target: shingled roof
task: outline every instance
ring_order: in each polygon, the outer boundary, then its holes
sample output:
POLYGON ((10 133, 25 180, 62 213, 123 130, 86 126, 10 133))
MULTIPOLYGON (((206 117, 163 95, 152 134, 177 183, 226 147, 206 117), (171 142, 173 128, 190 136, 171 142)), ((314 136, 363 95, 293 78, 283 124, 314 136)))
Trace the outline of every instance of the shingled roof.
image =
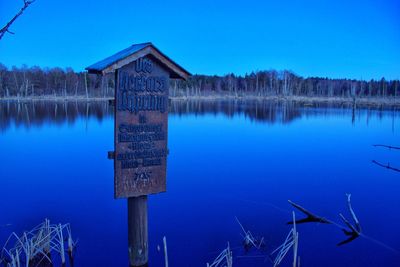
POLYGON ((151 43, 147 41, 147 43, 134 44, 131 46, 119 52, 96 63, 86 68, 89 73, 102 74, 113 72, 117 69, 134 61, 139 58, 149 55, 162 65, 170 74, 170 78, 183 79, 187 79, 191 74, 183 68, 177 64, 169 58, 159 50, 151 43))

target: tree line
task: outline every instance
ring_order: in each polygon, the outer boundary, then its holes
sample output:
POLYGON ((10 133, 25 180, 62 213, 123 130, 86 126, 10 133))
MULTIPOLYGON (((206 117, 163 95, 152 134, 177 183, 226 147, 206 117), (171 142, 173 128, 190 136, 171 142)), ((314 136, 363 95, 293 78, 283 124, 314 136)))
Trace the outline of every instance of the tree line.
MULTIPOLYGON (((220 76, 192 75, 187 81, 171 80, 170 87, 170 96, 177 97, 204 96, 233 96, 237 97, 252 96, 256 97, 279 96, 339 97, 353 98, 360 97, 396 97, 400 95, 400 80, 387 80, 383 78, 379 80, 372 80, 336 79, 313 77, 304 78, 290 71, 283 71, 269 70, 253 72, 242 76, 231 74, 220 76)), ((0 63, 0 98, 11 97, 52 96, 108 97, 114 97, 114 75, 99 76, 85 72, 76 72, 71 68, 43 68, 36 66, 31 67, 25 66, 8 68, 0 63)))
POLYGON ((170 88, 171 96, 205 96, 214 94, 218 95, 245 96, 265 97, 268 96, 298 96, 321 97, 348 97, 352 98, 359 97, 395 97, 400 96, 400 80, 386 80, 384 77, 379 80, 372 80, 337 79, 314 77, 305 78, 286 70, 282 71, 270 70, 268 71, 259 71, 241 76, 230 74, 223 76, 194 75, 187 81, 172 81, 170 88))

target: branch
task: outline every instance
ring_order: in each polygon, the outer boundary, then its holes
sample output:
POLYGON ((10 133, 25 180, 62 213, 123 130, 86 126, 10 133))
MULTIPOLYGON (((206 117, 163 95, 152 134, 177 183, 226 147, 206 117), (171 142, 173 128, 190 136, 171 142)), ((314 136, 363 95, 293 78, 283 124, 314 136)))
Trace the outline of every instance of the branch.
MULTIPOLYGON (((319 216, 307 210, 303 207, 295 203, 290 200, 287 201, 291 204, 291 205, 299 210, 308 217, 298 220, 294 223, 301 224, 299 223, 317 222, 322 223, 331 224, 332 222, 325 218, 319 216)), ((289 222, 286 224, 291 224, 294 222, 289 222)))
POLYGON ((37 0, 24 0, 24 5, 16 15, 0 30, 0 41, 2 38, 7 32, 11 34, 15 34, 9 30, 9 28, 12 24, 25 10, 29 5, 36 1, 37 0))
POLYGON ((350 242, 360 236, 361 232, 361 227, 358 219, 352 207, 351 202, 351 194, 346 194, 347 198, 348 210, 349 208, 350 213, 355 224, 355 226, 354 226, 340 213, 339 215, 344 223, 345 223, 350 230, 350 231, 346 229, 342 229, 342 230, 346 236, 349 236, 349 238, 337 244, 339 246, 350 242))
POLYGON ((356 230, 359 232, 361 232, 361 227, 358 219, 357 216, 356 216, 351 204, 351 194, 346 194, 347 198, 348 208, 352 216, 353 220, 355 224, 356 230))
POLYGON ((386 165, 380 163, 374 160, 372 160, 372 164, 373 163, 384 168, 385 168, 398 172, 400 172, 400 169, 392 167, 391 167, 389 163, 386 165))
POLYGON ((375 144, 372 146, 377 147, 384 147, 389 149, 393 149, 400 150, 400 147, 398 147, 387 145, 379 144, 375 144))
POLYGON ((339 212, 339 216, 340 216, 342 220, 347 226, 351 231, 347 231, 346 229, 342 229, 345 234, 348 235, 352 235, 353 233, 357 233, 357 231, 353 225, 340 213, 339 212))

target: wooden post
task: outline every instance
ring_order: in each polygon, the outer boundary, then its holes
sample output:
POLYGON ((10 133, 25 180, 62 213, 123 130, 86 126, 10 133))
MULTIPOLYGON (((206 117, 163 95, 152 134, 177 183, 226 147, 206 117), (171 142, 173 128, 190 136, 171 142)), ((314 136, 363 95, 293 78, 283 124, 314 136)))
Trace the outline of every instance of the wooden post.
POLYGON ((128 198, 128 246, 130 266, 132 267, 147 266, 148 260, 148 229, 147 206, 147 196, 140 196, 138 197, 132 197, 128 198))
MULTIPOLYGON (((115 82, 114 117, 114 151, 108 153, 108 158, 114 159, 114 198, 128 198, 128 242, 129 262, 131 267, 141 267, 148 266, 148 229, 147 206, 147 195, 166 191, 166 183, 168 120, 168 105, 169 79, 173 78, 186 80, 191 74, 169 59, 150 43, 143 43, 134 45, 116 54, 86 68, 90 73, 103 74, 114 72, 115 82)), ((88 99, 87 72, 84 73, 86 95, 88 99)), ((165 254, 166 252, 166 239, 165 241, 165 254)))

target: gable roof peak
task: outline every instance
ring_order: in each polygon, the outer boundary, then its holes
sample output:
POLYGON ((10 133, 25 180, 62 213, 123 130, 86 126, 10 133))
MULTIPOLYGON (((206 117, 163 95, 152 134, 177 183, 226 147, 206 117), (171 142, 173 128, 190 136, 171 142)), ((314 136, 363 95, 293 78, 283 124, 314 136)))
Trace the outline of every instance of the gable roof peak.
POLYGON ((98 62, 87 67, 86 69, 89 73, 102 74, 113 72, 118 69, 138 59, 145 56, 150 55, 156 59, 169 73, 171 78, 183 79, 186 80, 191 74, 168 57, 164 54, 158 49, 150 42, 146 42, 144 43, 134 44, 129 47, 118 52, 113 55, 106 58, 98 62))

